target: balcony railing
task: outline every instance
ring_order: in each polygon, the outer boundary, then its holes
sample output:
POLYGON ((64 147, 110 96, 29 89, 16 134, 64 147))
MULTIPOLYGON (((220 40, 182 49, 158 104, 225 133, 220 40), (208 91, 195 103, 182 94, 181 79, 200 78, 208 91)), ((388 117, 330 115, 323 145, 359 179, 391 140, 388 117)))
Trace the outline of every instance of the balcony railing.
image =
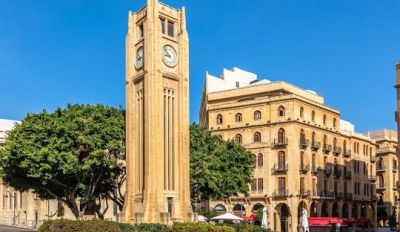
POLYGON ((374 162, 378 161, 377 160, 376 156, 372 155, 370 155, 370 161, 374 163, 374 162))
POLYGON ((376 190, 385 190, 386 189, 385 185, 376 185, 376 190))
POLYGON ((345 149, 343 152, 344 157, 351 157, 351 150, 345 149))
POLYGON ((299 168, 301 174, 302 173, 303 174, 308 172, 309 170, 309 165, 307 165, 301 164, 299 168))
POLYGON ((286 189, 277 189, 279 190, 275 190, 272 194, 272 197, 288 197, 289 193, 288 195, 288 190, 286 189))
POLYGON ((384 164, 380 164, 376 166, 376 172, 384 172, 385 170, 385 165, 384 164))
POLYGON ((330 191, 320 191, 319 194, 320 197, 323 198, 334 198, 335 196, 334 192, 330 191))
POLYGON ((343 192, 340 192, 336 193, 336 198, 340 199, 344 199, 345 198, 345 194, 343 192))
POLYGON ((299 147, 303 149, 307 148, 309 145, 309 140, 307 139, 300 139, 299 142, 299 147))
POLYGON ((273 144, 272 142, 272 147, 275 148, 280 148, 284 147, 288 145, 288 138, 286 137, 283 139, 274 139, 273 144))
POLYGON ((347 170, 344 172, 344 177, 348 179, 351 179, 352 175, 352 172, 347 170))
POLYGON ((326 166, 323 172, 325 176, 330 176, 332 173, 332 167, 330 166, 326 166))
POLYGON ((334 175, 336 178, 340 178, 340 177, 342 174, 342 170, 338 167, 334 167, 334 175))
POLYGON ((323 147, 323 152, 326 153, 326 154, 331 152, 332 150, 332 145, 324 144, 323 147))
POLYGON ((352 200, 353 198, 353 197, 352 193, 345 193, 345 199, 348 200, 352 200))
POLYGON ((272 173, 283 172, 287 172, 288 170, 288 164, 274 164, 274 165, 272 169, 272 173))
POLYGON ((320 149, 321 145, 321 143, 316 141, 313 141, 311 144, 311 149, 314 151, 316 151, 320 149))
POLYGON ((300 197, 307 197, 311 196, 311 191, 310 190, 300 189, 299 194, 300 197))
POLYGON ((311 173, 315 175, 317 175, 319 172, 319 167, 315 165, 312 165, 311 168, 311 173))
POLYGON ((375 182, 376 180, 376 175, 369 175, 369 180, 375 182))
POLYGON ((333 154, 337 156, 341 154, 341 149, 342 151, 341 147, 337 147, 337 146, 333 148, 333 154))

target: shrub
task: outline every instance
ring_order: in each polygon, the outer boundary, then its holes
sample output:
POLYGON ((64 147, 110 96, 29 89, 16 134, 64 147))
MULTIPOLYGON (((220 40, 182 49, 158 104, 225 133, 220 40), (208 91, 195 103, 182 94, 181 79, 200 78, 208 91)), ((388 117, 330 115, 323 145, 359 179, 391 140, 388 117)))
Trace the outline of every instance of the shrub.
MULTIPOLYGON (((133 226, 134 228, 134 232, 169 232, 170 230, 168 226, 167 225, 159 224, 138 224, 133 226)), ((125 225, 127 224, 122 224, 125 225)))
POLYGON ((53 221, 47 221, 39 228, 38 232, 75 232, 79 231, 92 232, 134 232, 133 227, 128 225, 121 226, 121 224, 116 222, 109 221, 95 220, 80 221, 70 220, 55 220, 53 221))
POLYGON ((246 223, 244 224, 239 224, 231 225, 231 227, 235 228, 236 232, 265 232, 270 231, 258 226, 251 224, 246 223))
POLYGON ((192 223, 175 223, 171 228, 171 232, 235 232, 235 228, 229 226, 217 225, 208 224, 192 223))

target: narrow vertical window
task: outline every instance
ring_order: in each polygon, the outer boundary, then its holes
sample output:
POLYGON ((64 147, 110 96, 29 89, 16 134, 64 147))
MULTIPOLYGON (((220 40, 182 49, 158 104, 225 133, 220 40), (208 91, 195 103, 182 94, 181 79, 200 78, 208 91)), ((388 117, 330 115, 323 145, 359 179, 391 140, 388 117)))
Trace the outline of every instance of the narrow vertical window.
POLYGON ((263 178, 259 178, 258 181, 258 191, 263 191, 263 178))
POLYGON ((262 167, 263 165, 263 154, 259 153, 258 156, 258 167, 262 167))
POLYGON ((312 118, 311 116, 313 123, 315 120, 315 111, 312 111, 312 118))
POLYGON ((143 38, 144 36, 144 34, 143 23, 138 26, 139 34, 139 38, 143 38))
POLYGON ((303 118, 304 116, 304 108, 302 107, 300 107, 300 117, 303 118))
POLYGON ((255 132, 253 136, 254 138, 254 142, 261 142, 261 133, 259 132, 255 132))
POLYGON ((165 26, 165 19, 161 18, 160 17, 161 29, 162 34, 165 34, 166 33, 165 26))
POLYGON ((285 108, 283 106, 279 106, 278 111, 278 116, 285 116, 285 108))
POLYGON ((220 114, 218 114, 217 117, 217 124, 219 125, 223 124, 223 116, 220 114))
POLYGON ((323 117, 323 124, 326 125, 326 122, 327 118, 325 114, 323 117))
POLYGON ((168 21, 168 36, 173 37, 174 37, 174 23, 170 21, 168 21))
POLYGON ((261 118, 261 112, 257 110, 257 111, 254 112, 254 120, 260 120, 261 118))
POLYGON ((241 113, 237 113, 235 116, 235 121, 237 122, 241 122, 242 120, 242 114, 241 113))

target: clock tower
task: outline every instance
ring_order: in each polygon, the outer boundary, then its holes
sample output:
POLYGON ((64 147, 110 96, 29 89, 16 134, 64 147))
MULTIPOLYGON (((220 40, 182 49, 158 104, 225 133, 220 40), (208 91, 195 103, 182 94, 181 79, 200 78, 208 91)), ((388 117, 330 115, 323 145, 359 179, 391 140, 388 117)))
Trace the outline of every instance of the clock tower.
POLYGON ((186 29, 185 8, 175 9, 155 0, 148 0, 146 5, 137 12, 129 12, 128 19, 128 31, 126 39, 126 151, 127 181, 123 217, 126 223, 161 223, 168 224, 176 222, 192 221, 192 210, 190 202, 189 175, 189 116, 188 112, 189 102, 189 74, 188 35, 186 29))

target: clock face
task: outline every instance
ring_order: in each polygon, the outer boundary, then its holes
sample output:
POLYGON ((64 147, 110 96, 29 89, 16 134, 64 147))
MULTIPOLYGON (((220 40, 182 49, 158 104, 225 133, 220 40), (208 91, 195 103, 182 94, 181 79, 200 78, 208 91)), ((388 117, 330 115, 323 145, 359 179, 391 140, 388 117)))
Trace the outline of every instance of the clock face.
POLYGON ((142 68, 144 63, 144 50, 143 46, 139 48, 136 53, 135 63, 135 67, 138 69, 142 68))
POLYGON ((162 49, 162 57, 163 61, 167 66, 172 67, 176 66, 178 62, 178 58, 176 50, 171 46, 169 45, 165 45, 162 49))

